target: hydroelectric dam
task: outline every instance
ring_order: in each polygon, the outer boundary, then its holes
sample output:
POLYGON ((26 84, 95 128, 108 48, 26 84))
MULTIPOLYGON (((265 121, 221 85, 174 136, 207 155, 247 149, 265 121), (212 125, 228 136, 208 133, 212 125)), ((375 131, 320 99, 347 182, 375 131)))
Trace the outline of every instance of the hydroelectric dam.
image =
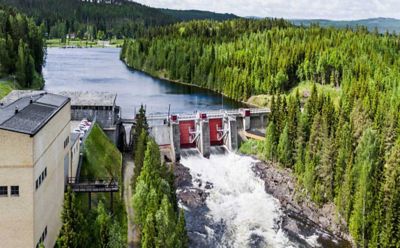
POLYGON ((225 146, 228 151, 236 151, 242 141, 249 137, 262 139, 264 135, 262 130, 264 130, 270 113, 270 109, 264 108, 262 109, 244 109, 230 110, 210 111, 187 114, 167 114, 147 115, 147 119, 150 127, 150 134, 156 141, 160 147, 169 147, 171 152, 171 159, 174 161, 179 161, 181 157, 181 149, 197 149, 204 157, 209 158, 212 146, 225 146))

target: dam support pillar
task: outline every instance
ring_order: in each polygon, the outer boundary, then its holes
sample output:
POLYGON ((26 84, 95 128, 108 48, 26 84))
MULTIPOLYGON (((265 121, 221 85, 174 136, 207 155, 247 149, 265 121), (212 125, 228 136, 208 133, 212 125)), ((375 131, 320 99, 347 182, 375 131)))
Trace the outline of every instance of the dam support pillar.
POLYGON ((251 113, 249 109, 241 109, 241 111, 240 111, 243 118, 243 128, 246 132, 246 130, 250 130, 251 128, 251 123, 250 116, 251 118, 251 113))
POLYGON ((210 150, 211 146, 210 141, 210 134, 209 121, 204 116, 200 118, 199 117, 197 126, 200 134, 197 144, 197 147, 201 153, 204 157, 209 158, 210 156, 210 150))
POLYGON ((226 147, 227 147, 229 151, 236 151, 238 148, 238 131, 236 119, 228 117, 225 120, 224 127, 225 125, 224 130, 227 130, 227 133, 225 137, 224 138, 224 143, 226 147))
POLYGON ((171 156, 174 161, 175 162, 179 161, 181 157, 180 155, 181 153, 180 149, 181 144, 180 139, 180 131, 179 122, 175 122, 175 121, 170 123, 170 131, 171 149, 171 156))

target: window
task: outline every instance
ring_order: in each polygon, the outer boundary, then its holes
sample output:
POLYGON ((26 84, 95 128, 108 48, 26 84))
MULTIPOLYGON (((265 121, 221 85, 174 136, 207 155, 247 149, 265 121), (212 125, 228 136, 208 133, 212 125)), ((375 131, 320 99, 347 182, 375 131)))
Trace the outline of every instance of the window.
POLYGON ((17 197, 18 195, 19 197, 19 186, 11 186, 11 196, 17 197))
POLYGON ((8 195, 8 187, 6 186, 0 186, 0 197, 7 197, 8 195))
POLYGON ((40 188, 39 187, 39 180, 37 178, 36 183, 36 189, 40 188))
POLYGON ((47 177, 47 166, 44 171, 44 176, 47 177))

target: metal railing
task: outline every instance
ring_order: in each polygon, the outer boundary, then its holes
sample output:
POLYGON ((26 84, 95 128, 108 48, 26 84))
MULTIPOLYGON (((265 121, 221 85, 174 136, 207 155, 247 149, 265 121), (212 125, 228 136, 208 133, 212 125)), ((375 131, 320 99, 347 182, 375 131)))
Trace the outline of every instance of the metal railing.
POLYGON ((73 191, 76 192, 118 192, 119 188, 118 181, 113 178, 101 178, 91 179, 81 178, 79 179, 74 177, 70 177, 69 179, 68 177, 68 183, 73 191))

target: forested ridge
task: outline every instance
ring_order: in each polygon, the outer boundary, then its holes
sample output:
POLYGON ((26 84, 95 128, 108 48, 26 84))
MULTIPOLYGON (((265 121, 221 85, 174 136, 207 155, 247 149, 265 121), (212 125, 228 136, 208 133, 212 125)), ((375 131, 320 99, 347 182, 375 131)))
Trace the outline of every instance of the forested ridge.
POLYGON ((40 87, 42 83, 41 75, 45 52, 43 35, 41 27, 36 26, 34 21, 24 15, 19 13, 12 9, 0 5, 0 78, 9 76, 10 75, 15 75, 17 80, 22 87, 40 87))
POLYGON ((298 180, 299 194, 310 198, 321 205, 333 201, 337 207, 338 220, 342 219, 346 221, 349 232, 360 247, 400 247, 400 128, 399 124, 400 94, 400 37, 395 35, 371 33, 365 28, 347 29, 322 28, 317 26, 295 27, 282 20, 235 20, 221 23, 206 21, 200 21, 174 25, 149 32, 148 36, 126 42, 121 52, 121 57, 131 67, 174 80, 197 85, 217 91, 238 100, 245 100, 252 95, 263 94, 275 95, 269 103, 272 113, 267 129, 265 141, 256 143, 253 151, 262 158, 277 162, 283 167, 292 169, 298 180), (289 95, 285 94, 303 81, 311 81, 314 85, 308 94, 300 95, 299 91, 289 95), (339 99, 335 103, 328 92, 317 89, 316 84, 328 86, 339 92, 339 99))
POLYGON ((49 38, 63 38, 68 34, 75 34, 77 38, 86 39, 102 39, 114 37, 120 38, 127 37, 136 37, 140 36, 147 31, 147 28, 155 26, 162 26, 188 20, 199 19, 209 19, 224 20, 238 17, 232 15, 201 11, 184 11, 159 9, 146 6, 133 1, 123 0, 104 0, 100 1, 78 0, 0 0, 0 3, 14 7, 26 14, 33 17, 38 24, 44 24, 49 38))

